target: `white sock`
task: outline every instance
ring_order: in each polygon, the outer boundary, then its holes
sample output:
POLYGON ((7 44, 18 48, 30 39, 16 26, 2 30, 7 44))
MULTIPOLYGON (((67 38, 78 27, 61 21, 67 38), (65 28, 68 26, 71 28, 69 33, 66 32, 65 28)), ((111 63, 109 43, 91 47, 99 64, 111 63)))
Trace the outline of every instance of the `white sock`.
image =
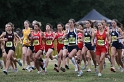
POLYGON ((77 66, 76 61, 74 57, 71 58, 73 59, 71 59, 73 64, 75 65, 73 66, 77 66))

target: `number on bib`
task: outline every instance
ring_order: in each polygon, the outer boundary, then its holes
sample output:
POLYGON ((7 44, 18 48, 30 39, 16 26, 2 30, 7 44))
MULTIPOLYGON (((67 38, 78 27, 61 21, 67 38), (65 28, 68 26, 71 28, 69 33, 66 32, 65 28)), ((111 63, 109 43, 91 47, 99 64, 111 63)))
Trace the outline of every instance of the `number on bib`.
POLYGON ((72 37, 70 38, 69 39, 69 43, 76 43, 76 39, 72 37))
POLYGON ((117 41, 116 37, 117 38, 116 36, 112 36, 112 42, 115 41, 117 41))
POLYGON ((90 37, 85 37, 84 40, 84 42, 91 42, 90 39, 90 37))
POLYGON ((101 46, 105 45, 104 40, 98 40, 98 45, 101 46))
POLYGON ((68 39, 65 39, 64 41, 64 45, 68 45, 68 39))
POLYGON ((39 45, 39 40, 34 40, 33 43, 34 47, 36 45, 39 45))
POLYGON ((63 43, 62 39, 58 39, 58 43, 60 44, 64 44, 63 43))
POLYGON ((13 45, 11 41, 10 42, 6 42, 6 47, 12 47, 13 45))
POLYGON ((52 40, 47 40, 46 43, 46 45, 52 45, 52 40))

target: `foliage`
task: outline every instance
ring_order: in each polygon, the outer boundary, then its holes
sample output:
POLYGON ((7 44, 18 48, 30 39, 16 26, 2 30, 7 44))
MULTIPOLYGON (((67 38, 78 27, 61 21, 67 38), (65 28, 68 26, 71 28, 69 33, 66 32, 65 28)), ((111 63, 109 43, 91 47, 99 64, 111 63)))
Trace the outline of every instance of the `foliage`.
POLYGON ((42 22, 42 28, 46 26, 45 25, 46 23, 50 23, 55 27, 58 22, 61 22, 65 24, 70 18, 74 18, 77 21, 81 19, 83 17, 91 10, 94 8, 95 9, 102 14, 106 16, 111 19, 115 18, 122 22, 124 21, 124 10, 123 12, 124 6, 124 0, 35 0, 37 1, 33 0, 0 0, 0 14, 1 28, 4 28, 4 26, 6 23, 11 21, 11 22, 15 24, 15 27, 23 28, 23 24, 24 20, 28 20, 32 22, 33 20, 37 20, 42 22))

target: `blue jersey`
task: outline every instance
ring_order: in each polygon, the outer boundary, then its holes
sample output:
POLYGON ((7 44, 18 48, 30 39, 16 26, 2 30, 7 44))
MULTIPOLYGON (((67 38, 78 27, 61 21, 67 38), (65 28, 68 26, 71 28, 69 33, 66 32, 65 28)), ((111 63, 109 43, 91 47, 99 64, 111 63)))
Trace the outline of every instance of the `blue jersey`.
POLYGON ((88 32, 87 29, 84 29, 84 42, 87 43, 91 43, 91 35, 89 34, 92 34, 92 27, 88 32))
POLYGON ((67 35, 69 43, 69 45, 71 45, 76 44, 77 46, 77 36, 76 29, 74 29, 71 33, 69 29, 68 31, 68 35, 67 35))

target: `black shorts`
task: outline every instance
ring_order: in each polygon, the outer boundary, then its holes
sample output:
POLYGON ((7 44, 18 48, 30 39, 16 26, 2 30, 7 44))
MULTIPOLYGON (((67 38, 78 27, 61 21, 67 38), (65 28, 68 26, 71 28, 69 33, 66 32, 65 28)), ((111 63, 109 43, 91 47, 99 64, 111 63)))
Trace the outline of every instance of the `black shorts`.
POLYGON ((122 49, 123 48, 123 44, 118 42, 113 42, 112 45, 112 47, 115 47, 117 49, 122 49))
POLYGON ((2 49, 0 47, 0 59, 2 56, 2 49))
POLYGON ((68 45, 64 45, 63 49, 68 49, 68 45))
POLYGON ((13 50, 15 53, 15 47, 14 46, 12 47, 5 47, 6 54, 8 54, 9 50, 13 50))
POLYGON ((75 46, 68 46, 68 50, 69 54, 73 49, 76 49, 78 52, 78 45, 73 45, 75 46))
POLYGON ((91 43, 85 43, 84 46, 85 44, 85 48, 86 46, 88 50, 94 50, 95 49, 94 45, 93 47, 91 43))
POLYGON ((28 50, 29 48, 32 52, 33 54, 34 52, 34 46, 28 46, 28 50))

